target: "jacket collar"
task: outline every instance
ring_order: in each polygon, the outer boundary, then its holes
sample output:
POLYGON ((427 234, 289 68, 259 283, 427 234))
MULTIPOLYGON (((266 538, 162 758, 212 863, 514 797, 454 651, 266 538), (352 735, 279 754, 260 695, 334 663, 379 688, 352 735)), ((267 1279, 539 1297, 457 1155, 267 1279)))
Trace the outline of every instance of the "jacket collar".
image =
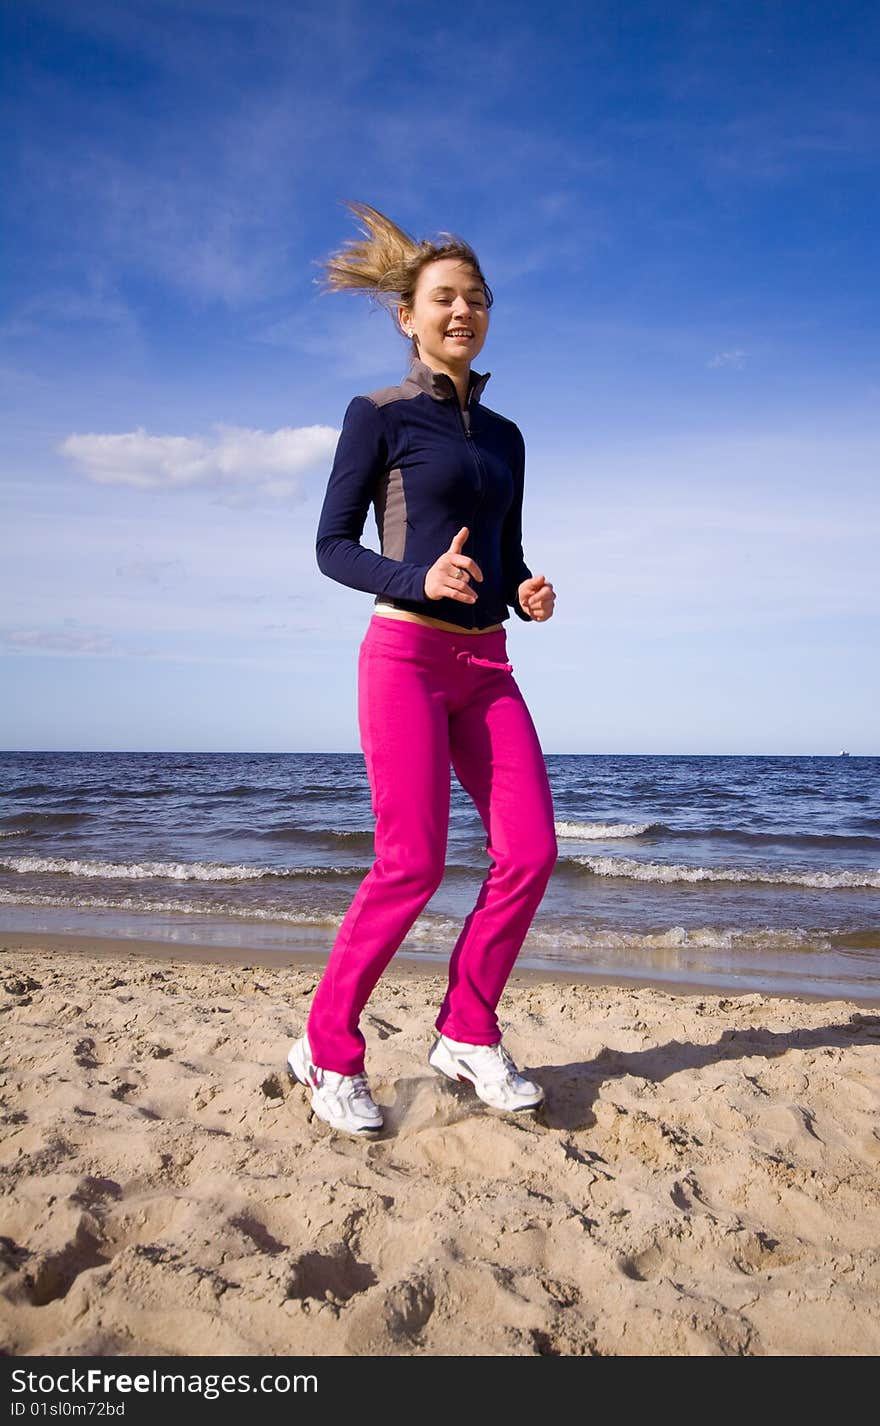
MULTIPOLYGON (((403 384, 410 383, 437 400, 457 399, 457 389, 451 377, 445 373, 437 372, 419 358, 413 358, 403 384)), ((479 401, 482 392, 491 375, 490 371, 482 374, 470 370, 469 377, 468 406, 475 401, 479 401)))

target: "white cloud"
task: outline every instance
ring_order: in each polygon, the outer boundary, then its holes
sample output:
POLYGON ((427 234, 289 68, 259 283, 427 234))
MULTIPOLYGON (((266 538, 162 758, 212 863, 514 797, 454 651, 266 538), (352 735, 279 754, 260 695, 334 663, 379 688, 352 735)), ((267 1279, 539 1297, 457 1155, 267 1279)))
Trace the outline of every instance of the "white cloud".
POLYGON ((319 468, 323 472, 335 452, 339 431, 322 425, 265 431, 216 424, 217 438, 149 435, 143 427, 122 434, 70 434, 56 449, 73 462, 88 479, 101 485, 120 485, 144 489, 174 490, 204 487, 222 491, 233 500, 249 500, 257 493, 275 501, 304 499, 302 478, 319 468))
POLYGON ((8 630, 0 636, 14 649, 21 651, 33 650, 54 653, 79 654, 101 654, 114 651, 113 640, 103 635, 72 630, 55 631, 31 628, 18 628, 8 630))
POLYGON ((157 585, 163 585, 165 581, 186 573, 186 567, 181 559, 165 560, 139 558, 116 567, 116 576, 133 582, 157 585))
POLYGON ((707 363, 708 367, 713 368, 729 366, 741 369, 745 364, 746 352, 740 349, 719 352, 707 363))

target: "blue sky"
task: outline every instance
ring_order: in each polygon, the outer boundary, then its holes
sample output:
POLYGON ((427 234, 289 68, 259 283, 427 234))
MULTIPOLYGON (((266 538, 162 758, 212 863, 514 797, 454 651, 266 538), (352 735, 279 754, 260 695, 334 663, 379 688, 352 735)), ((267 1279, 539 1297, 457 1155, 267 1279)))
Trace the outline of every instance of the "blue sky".
MULTIPOLYGON (((350 396, 401 379, 409 350, 385 313, 351 294, 320 294, 317 263, 358 229, 343 200, 369 201, 417 237, 457 231, 474 244, 495 295, 489 338, 475 367, 492 372, 483 400, 519 423, 527 442, 524 555, 557 589, 556 615, 544 626, 508 620, 508 651, 547 752, 880 753, 877 566, 880 369, 877 274, 880 12, 875 4, 775 3, 491 3, 462 10, 397 3, 275 3, 271 0, 21 0, 3 10, 5 225, 0 328, 3 554, 0 570, 0 747, 8 749, 357 750, 356 661, 373 598, 329 582, 315 565, 314 536, 341 417, 350 396)), ((372 514, 363 538, 379 547, 372 514)))

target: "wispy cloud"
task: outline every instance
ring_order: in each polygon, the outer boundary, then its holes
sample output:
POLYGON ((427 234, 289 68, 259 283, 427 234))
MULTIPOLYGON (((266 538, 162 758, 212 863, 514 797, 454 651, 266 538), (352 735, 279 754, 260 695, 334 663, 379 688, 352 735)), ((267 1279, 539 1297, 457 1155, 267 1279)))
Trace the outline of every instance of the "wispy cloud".
POLYGON ((789 105, 760 113, 739 115, 718 127, 715 162, 730 172, 758 179, 777 180, 796 175, 808 167, 817 168, 847 162, 874 162, 876 154, 876 122, 870 114, 841 106, 817 109, 789 105))
POLYGON ((359 294, 345 293, 316 293, 308 302, 300 301, 289 311, 256 328, 250 335, 251 340, 279 349, 293 351, 320 362, 328 376, 370 381, 375 388, 388 383, 388 370, 404 372, 409 360, 409 344, 397 331, 392 312, 359 294))
POLYGON ((165 587, 185 573, 186 568, 182 560, 163 560, 139 558, 116 567, 116 577, 138 584, 142 583, 161 587, 165 587))
POLYGON ((139 323, 132 309, 116 292, 102 290, 102 283, 92 283, 92 291, 85 291, 75 288, 46 288, 23 301, 6 322, 0 324, 0 337, 16 337, 28 336, 55 325, 66 324, 80 324, 84 326, 111 326, 124 329, 134 334, 138 331, 139 323))
POLYGON ((90 480, 98 484, 167 491, 203 487, 222 491, 227 499, 240 500, 258 494, 271 500, 298 501, 305 497, 304 478, 319 468, 323 470, 334 452, 339 433, 331 427, 317 425, 266 432, 216 423, 217 438, 149 435, 143 427, 121 434, 71 434, 56 448, 90 480))
POLYGON ((38 224, 64 231, 64 264, 84 280, 97 269, 113 283, 117 274, 149 274, 193 310, 218 301, 232 307, 272 297, 289 287, 291 249, 303 229, 301 182, 325 124, 336 125, 331 105, 317 94, 309 100, 310 138, 303 132, 301 98, 295 87, 281 84, 248 92, 232 107, 218 100, 211 113, 211 144, 205 149, 201 130, 180 125, 172 100, 144 131, 132 131, 131 120, 95 95, 84 131, 77 89, 44 71, 32 76, 31 102, 49 117, 30 128, 16 153, 10 204, 13 218, 23 219, 36 211, 38 224), (76 112, 78 121, 65 128, 63 117, 76 112))
POLYGON ((107 654, 115 651, 112 638, 97 633, 74 630, 41 629, 24 627, 7 630, 0 635, 9 648, 15 651, 27 652, 31 651, 58 654, 107 654))
POLYGON ((745 367, 746 353, 741 349, 718 352, 707 364, 708 368, 731 367, 739 369, 745 367))
POLYGON ((763 104, 760 109, 727 117, 708 115, 695 124, 692 113, 653 115, 649 118, 612 116, 597 125, 595 139, 599 148, 619 154, 623 145, 628 150, 623 170, 628 173, 636 166, 649 177, 666 176, 673 169, 684 174, 699 168, 713 188, 734 180, 757 183, 781 182, 844 164, 856 167, 876 161, 876 121, 872 114, 844 106, 820 107, 786 93, 774 104, 763 104))

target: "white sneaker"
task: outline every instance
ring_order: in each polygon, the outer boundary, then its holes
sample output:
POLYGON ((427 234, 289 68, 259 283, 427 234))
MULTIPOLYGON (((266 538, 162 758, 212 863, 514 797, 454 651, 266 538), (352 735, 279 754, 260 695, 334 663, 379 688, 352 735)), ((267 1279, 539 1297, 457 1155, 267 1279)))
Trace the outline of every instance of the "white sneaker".
POLYGON ((455 1041, 441 1034, 437 1039, 428 1056, 428 1062, 438 1072, 453 1080, 464 1080, 472 1084, 479 1098, 495 1109, 516 1111, 535 1108, 544 1102, 545 1096, 542 1087, 521 1075, 508 1051, 500 1042, 493 1045, 472 1045, 455 1041))
POLYGON ((311 1105, 316 1116, 336 1129, 356 1136, 383 1128, 383 1116, 371 1096, 366 1076, 364 1072, 349 1076, 316 1066, 313 1061, 307 1035, 304 1034, 290 1049, 287 1062, 289 1075, 312 1090, 311 1105))

